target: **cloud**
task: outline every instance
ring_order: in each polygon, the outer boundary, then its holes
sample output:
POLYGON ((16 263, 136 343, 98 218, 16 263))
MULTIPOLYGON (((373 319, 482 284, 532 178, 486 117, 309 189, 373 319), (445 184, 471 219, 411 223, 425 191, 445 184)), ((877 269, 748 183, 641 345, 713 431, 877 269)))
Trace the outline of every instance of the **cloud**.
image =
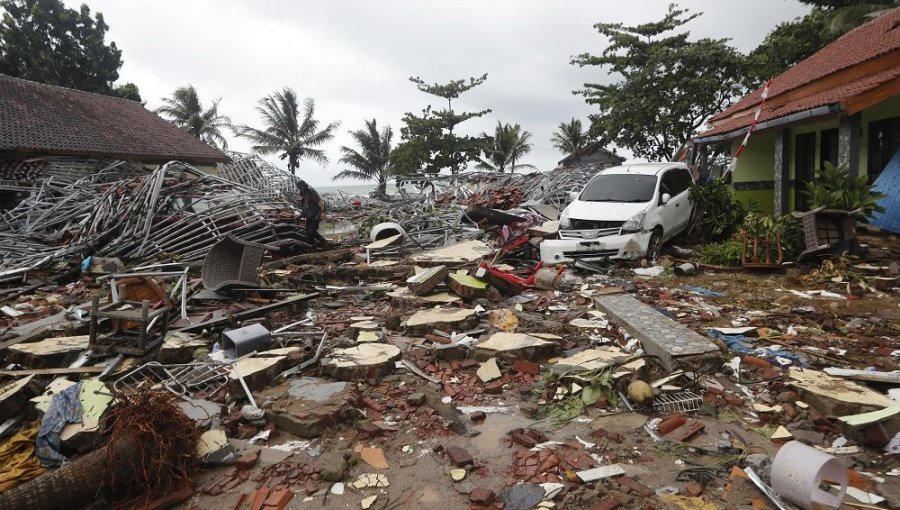
MULTIPOLYGON (((220 110, 239 124, 260 125, 254 107, 260 97, 289 85, 302 97, 314 97, 320 122, 342 121, 338 136, 325 149, 331 161, 326 167, 302 161, 300 175, 315 185, 334 185, 330 178, 342 169, 338 163, 340 146, 353 144, 346 130, 361 128, 365 119, 377 118, 380 125, 391 124, 398 140, 403 113, 417 111, 438 100, 418 91, 407 78, 420 75, 429 84, 489 73, 488 81, 455 101, 454 109, 472 111, 492 108, 493 113, 462 125, 470 135, 492 130, 498 121, 516 123, 533 133, 534 148, 527 161, 542 170, 552 169, 560 157, 548 140, 558 124, 573 117, 586 118, 592 109, 571 92, 585 82, 610 80, 601 69, 570 66, 569 56, 583 52, 600 53, 606 42, 592 26, 599 21, 639 23, 661 18, 670 0, 630 1, 456 0, 330 1, 322 2, 219 0, 124 2, 113 0, 87 0, 92 10, 102 12, 110 28, 108 36, 124 53, 120 80, 135 82, 152 110, 177 87, 192 83, 206 103, 221 96, 220 110)), ((734 46, 745 52, 753 49, 774 26, 809 10, 794 0, 760 0, 753 2, 723 2, 715 0, 681 1, 680 6, 706 13, 686 26, 694 37, 730 38, 734 46)), ((245 140, 230 139, 230 149, 249 150, 245 140)), ((65 0, 75 9, 83 0, 65 0)))

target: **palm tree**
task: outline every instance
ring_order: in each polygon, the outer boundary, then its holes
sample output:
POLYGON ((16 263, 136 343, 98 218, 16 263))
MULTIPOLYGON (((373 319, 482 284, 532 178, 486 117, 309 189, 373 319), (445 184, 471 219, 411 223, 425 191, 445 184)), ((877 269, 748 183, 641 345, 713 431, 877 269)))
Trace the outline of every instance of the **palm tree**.
POLYGON ((827 11, 827 15, 828 23, 825 29, 833 34, 840 35, 856 27, 866 23, 889 12, 893 9, 900 5, 900 1, 894 0, 883 0, 879 1, 865 0, 858 1, 842 2, 845 5, 836 5, 827 11))
POLYGON ((280 153, 280 159, 288 159, 288 170, 294 175, 302 159, 312 159, 324 165, 329 161, 323 150, 316 148, 334 137, 334 130, 338 128, 340 122, 332 122, 319 131, 319 121, 314 118, 314 100, 310 98, 304 100, 302 113, 295 91, 290 88, 285 88, 261 99, 256 109, 263 119, 264 129, 258 129, 243 125, 235 129, 237 135, 248 138, 255 144, 252 148, 254 152, 263 155, 280 153))
POLYGON ((208 109, 204 110, 195 88, 191 85, 184 87, 180 87, 175 90, 171 98, 162 98, 164 105, 156 109, 155 112, 169 117, 169 121, 199 139, 210 145, 227 148, 227 141, 222 134, 221 130, 232 125, 229 117, 218 114, 218 106, 221 98, 214 101, 208 109))
POLYGON ((378 191, 382 196, 385 192, 388 179, 393 172, 389 162, 393 132, 390 126, 386 126, 379 132, 376 119, 365 121, 365 128, 349 132, 360 148, 360 151, 344 146, 340 148, 342 155, 340 162, 349 165, 352 169, 346 169, 334 176, 334 180, 342 179, 377 180, 378 184, 378 191))
POLYGON ((499 120, 493 136, 482 133, 482 137, 488 141, 488 145, 482 150, 484 157, 480 159, 477 168, 503 173, 508 165, 512 173, 518 168, 535 168, 531 165, 517 165, 516 160, 525 156, 532 148, 530 141, 532 133, 522 130, 519 124, 512 125, 508 124, 503 125, 499 120))
POLYGON ((577 161, 590 152, 592 145, 592 141, 587 132, 583 131, 581 120, 573 118, 567 123, 562 121, 559 125, 559 130, 553 134, 551 139, 555 148, 567 156, 572 156, 577 161))

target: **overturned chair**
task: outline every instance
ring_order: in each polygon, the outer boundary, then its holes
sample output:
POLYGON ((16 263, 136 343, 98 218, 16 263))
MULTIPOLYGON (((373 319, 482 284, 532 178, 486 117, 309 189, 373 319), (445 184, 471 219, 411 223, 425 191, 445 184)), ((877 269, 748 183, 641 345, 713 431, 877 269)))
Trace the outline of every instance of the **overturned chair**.
POLYGON ((259 286, 258 270, 267 249, 267 245, 242 240, 229 234, 210 248, 202 265, 201 274, 203 286, 207 289, 214 291, 223 291, 238 288, 251 288, 259 286))

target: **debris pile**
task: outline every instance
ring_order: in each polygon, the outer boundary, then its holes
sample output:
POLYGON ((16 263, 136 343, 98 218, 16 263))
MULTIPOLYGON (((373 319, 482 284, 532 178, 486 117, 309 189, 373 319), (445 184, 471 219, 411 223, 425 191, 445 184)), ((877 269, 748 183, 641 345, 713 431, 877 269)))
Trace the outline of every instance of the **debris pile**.
POLYGON ((366 233, 337 246, 307 247, 300 208, 291 195, 296 180, 259 159, 238 157, 215 176, 175 162, 150 171, 128 165, 53 161, 41 170, 43 182, 9 185, 28 197, 2 215, 7 282, 0 294, 0 459, 12 459, 0 473, 0 506, 46 508, 87 504, 99 492, 104 502, 206 508, 502 508, 787 508, 788 504, 888 508, 900 506, 900 316, 896 240, 884 235, 858 235, 869 248, 864 258, 837 259, 776 274, 713 270, 680 248, 651 266, 639 262, 550 267, 539 262, 536 247, 555 232, 554 223, 570 189, 584 183, 594 170, 525 175, 475 175, 429 178, 428 198, 331 198, 342 209, 328 213, 366 233), (803 490, 786 489, 785 479, 804 480, 803 490), (823 472, 829 485, 812 483, 823 472))

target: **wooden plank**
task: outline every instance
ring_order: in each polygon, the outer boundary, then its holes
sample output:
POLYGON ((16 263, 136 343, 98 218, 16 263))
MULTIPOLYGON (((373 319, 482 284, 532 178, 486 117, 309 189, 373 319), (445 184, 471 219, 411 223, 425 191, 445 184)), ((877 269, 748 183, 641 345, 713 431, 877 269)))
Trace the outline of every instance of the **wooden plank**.
POLYGON ((83 367, 75 367, 36 369, 14 370, 0 370, 0 376, 4 376, 21 377, 33 375, 60 375, 83 374, 93 374, 102 373, 105 367, 89 366, 83 367))

